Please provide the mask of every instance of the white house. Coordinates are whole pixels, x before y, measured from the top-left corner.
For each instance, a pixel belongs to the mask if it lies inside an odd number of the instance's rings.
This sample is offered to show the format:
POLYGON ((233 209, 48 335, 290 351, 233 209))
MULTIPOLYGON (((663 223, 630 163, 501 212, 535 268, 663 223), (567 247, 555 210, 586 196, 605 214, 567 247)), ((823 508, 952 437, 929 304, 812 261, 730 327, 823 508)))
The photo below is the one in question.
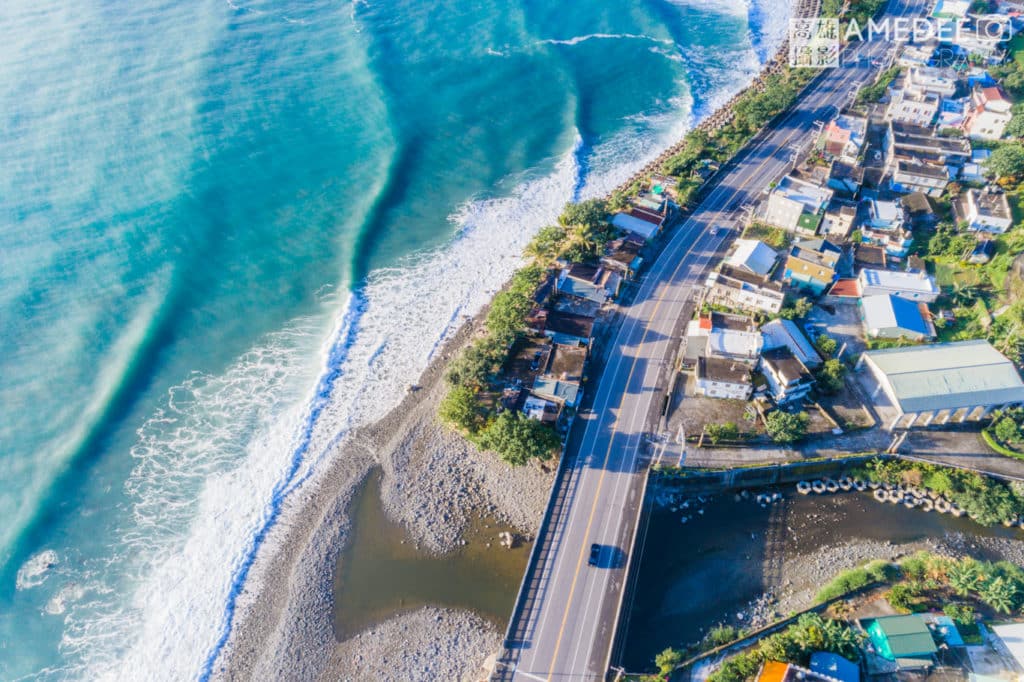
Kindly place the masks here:
POLYGON ((752 396, 753 387, 750 376, 750 366, 745 363, 722 358, 708 357, 699 357, 695 369, 697 384, 697 392, 708 397, 727 399, 747 400, 752 396))
POLYGON ((785 176, 770 193, 763 218, 765 223, 793 232, 799 231, 810 234, 816 233, 825 207, 834 195, 832 190, 792 176, 785 176))
POLYGON ((771 314, 779 312, 784 304, 785 297, 781 283, 773 281, 765 275, 758 275, 724 263, 717 272, 710 273, 705 282, 705 302, 711 305, 720 305, 731 308, 771 314))
POLYGON ((865 268, 861 270, 857 278, 860 291, 862 297, 878 295, 890 294, 914 301, 921 301, 927 303, 933 302, 938 298, 940 291, 933 278, 924 273, 915 273, 865 268))
POLYGON ((1012 103, 998 85, 990 87, 976 87, 971 94, 969 112, 963 124, 963 129, 968 136, 975 139, 998 140, 1003 136, 1006 127, 1012 118, 1012 103))
POLYGON ((970 188, 954 201, 953 207, 955 216, 958 222, 966 222, 968 229, 1000 234, 1006 231, 1012 225, 1012 215, 1006 194, 997 188, 989 186, 982 190, 970 188))
POLYGON ((781 347, 767 351, 761 356, 760 369, 765 378, 772 396, 776 403, 782 404, 801 399, 809 393, 815 383, 813 377, 804 364, 786 347, 781 347))
POLYGON ((759 275, 768 275, 774 267, 779 254, 760 240, 739 239, 735 241, 736 248, 726 262, 735 267, 759 275))

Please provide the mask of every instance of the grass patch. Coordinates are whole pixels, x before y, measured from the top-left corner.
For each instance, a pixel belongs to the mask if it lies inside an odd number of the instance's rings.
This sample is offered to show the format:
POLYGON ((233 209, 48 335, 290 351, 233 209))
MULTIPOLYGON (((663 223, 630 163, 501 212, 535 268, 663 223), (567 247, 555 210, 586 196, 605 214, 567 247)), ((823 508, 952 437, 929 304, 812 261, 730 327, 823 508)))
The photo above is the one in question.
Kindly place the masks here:
POLYGON ((815 598, 815 603, 823 603, 861 589, 873 584, 888 582, 899 576, 899 569, 885 560, 875 560, 863 566, 845 571, 836 576, 819 591, 815 598))
POLYGON ((1011 449, 1004 445, 998 442, 994 435, 990 433, 990 429, 982 429, 982 437, 987 446, 999 454, 1024 461, 1024 453, 1011 449))
POLYGON ((771 247, 775 249, 781 249, 787 247, 792 238, 791 234, 780 228, 754 222, 745 229, 742 237, 746 239, 759 240, 771 247))

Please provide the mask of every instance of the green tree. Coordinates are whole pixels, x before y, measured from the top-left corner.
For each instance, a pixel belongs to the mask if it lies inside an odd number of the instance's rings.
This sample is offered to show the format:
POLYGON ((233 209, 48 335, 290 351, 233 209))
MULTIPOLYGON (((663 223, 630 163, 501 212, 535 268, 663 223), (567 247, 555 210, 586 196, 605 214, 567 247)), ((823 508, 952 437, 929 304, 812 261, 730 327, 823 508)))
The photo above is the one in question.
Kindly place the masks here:
POLYGON ((826 334, 821 334, 816 337, 815 343, 816 347, 824 356, 829 357, 834 356, 838 348, 838 344, 836 340, 826 334))
POLYGON ((531 298, 519 292, 511 290, 503 290, 494 296, 485 321, 486 328, 494 338, 506 344, 510 343, 518 333, 524 329, 525 319, 533 306, 533 302, 531 298))
POLYGON ((479 404, 477 398, 476 391, 466 386, 455 386, 450 389, 438 407, 438 414, 442 421, 451 426, 471 432, 475 432, 478 426, 479 414, 479 404))
POLYGON ((489 337, 472 344, 467 348, 452 361, 446 373, 446 380, 454 386, 469 386, 482 389, 487 387, 489 379, 499 371, 504 358, 504 343, 489 337))
POLYGON ((813 308, 813 303, 805 297, 800 297, 793 300, 780 310, 779 315, 786 319, 797 319, 802 318, 808 314, 813 308))
POLYGON ((666 676, 670 675, 683 660, 683 652, 669 647, 655 656, 655 664, 658 668, 661 675, 666 676))
POLYGON ((602 199, 591 199, 576 203, 567 203, 557 221, 564 227, 579 226, 594 228, 604 225, 607 221, 607 205, 602 199))
POLYGON ((1024 173, 1024 145, 1016 142, 1001 145, 995 149, 985 163, 986 169, 999 177, 1016 178, 1024 173))
POLYGON ((495 451, 504 461, 514 466, 526 464, 532 458, 549 459, 561 444, 559 437, 551 428, 516 411, 506 410, 493 420, 482 433, 478 443, 483 449, 495 451))
POLYGON ((1020 432, 1017 424, 1010 416, 1002 416, 995 425, 993 430, 996 437, 1001 441, 1008 444, 1017 441, 1020 437, 1020 432))
POLYGON ((714 445, 718 444, 721 440, 735 440, 739 438, 739 429, 736 423, 732 422, 725 422, 720 424, 716 423, 706 424, 705 431, 711 443, 714 445))
POLYGON ((817 370, 817 380, 819 389, 826 394, 835 394, 842 390, 844 383, 844 379, 847 369, 844 363, 838 359, 830 358, 824 362, 822 366, 817 370))
POLYGON ((776 410, 766 415, 766 430, 774 442, 786 444, 796 442, 805 436, 809 422, 809 417, 806 412, 790 413, 780 410, 776 410))

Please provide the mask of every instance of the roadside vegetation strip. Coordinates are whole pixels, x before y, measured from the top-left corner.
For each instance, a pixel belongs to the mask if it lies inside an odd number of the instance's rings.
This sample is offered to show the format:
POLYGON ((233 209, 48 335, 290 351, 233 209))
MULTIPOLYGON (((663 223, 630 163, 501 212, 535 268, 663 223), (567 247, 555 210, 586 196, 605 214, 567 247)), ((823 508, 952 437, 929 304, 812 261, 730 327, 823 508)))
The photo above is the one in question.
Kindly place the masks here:
POLYGON ((994 437, 989 428, 985 428, 981 433, 986 445, 999 454, 1017 459, 1024 460, 1024 453, 1013 450, 1003 445, 994 437))

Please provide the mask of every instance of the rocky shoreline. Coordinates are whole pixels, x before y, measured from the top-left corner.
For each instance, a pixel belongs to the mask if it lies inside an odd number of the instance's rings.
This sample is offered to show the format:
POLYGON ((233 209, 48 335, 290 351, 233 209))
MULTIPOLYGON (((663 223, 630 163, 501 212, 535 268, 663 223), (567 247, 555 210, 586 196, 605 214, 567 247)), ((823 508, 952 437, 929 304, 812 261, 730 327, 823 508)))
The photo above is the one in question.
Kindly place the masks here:
MULTIPOLYGON (((382 469, 381 499, 388 516, 403 524, 419 547, 440 554, 455 548, 472 517, 485 514, 516 528, 522 536, 531 539, 544 512, 553 479, 552 467, 531 466, 513 469, 443 428, 436 419, 436 408, 444 393, 443 373, 449 359, 480 331, 486 309, 464 325, 426 369, 415 388, 384 419, 361 428, 332 454, 326 470, 289 500, 260 557, 254 565, 245 592, 240 596, 231 636, 213 670, 216 680, 279 679, 472 679, 482 677, 482 658, 498 649, 500 635, 493 626, 470 612, 427 608, 399 615, 340 644, 334 638, 332 615, 334 565, 351 532, 347 507, 371 470, 382 469)), ((729 105, 748 88, 763 89, 763 77, 779 69, 785 44, 754 81, 700 125, 708 131, 722 125, 731 114, 729 105)), ((646 173, 677 147, 671 147, 639 172, 646 173)))
POLYGON ((531 537, 546 505, 553 473, 535 465, 513 469, 491 454, 481 452, 437 423, 436 408, 446 388, 442 376, 449 357, 480 329, 483 312, 461 329, 424 373, 416 387, 384 419, 360 429, 332 455, 326 471, 289 501, 280 523, 272 531, 265 554, 256 562, 248 585, 255 585, 241 596, 232 635, 213 671, 216 680, 282 679, 457 679, 477 671, 487 654, 496 651, 501 636, 493 626, 470 612, 425 608, 397 616, 340 644, 335 640, 332 618, 334 565, 350 534, 347 507, 371 470, 382 469, 381 500, 388 515, 405 526, 413 540, 424 549, 439 554, 454 549, 471 518, 484 513, 516 528, 526 537, 531 537), (385 657, 395 665, 377 667, 385 657), (401 656, 382 653, 402 650, 401 656), (353 668, 352 660, 365 662, 353 668))

